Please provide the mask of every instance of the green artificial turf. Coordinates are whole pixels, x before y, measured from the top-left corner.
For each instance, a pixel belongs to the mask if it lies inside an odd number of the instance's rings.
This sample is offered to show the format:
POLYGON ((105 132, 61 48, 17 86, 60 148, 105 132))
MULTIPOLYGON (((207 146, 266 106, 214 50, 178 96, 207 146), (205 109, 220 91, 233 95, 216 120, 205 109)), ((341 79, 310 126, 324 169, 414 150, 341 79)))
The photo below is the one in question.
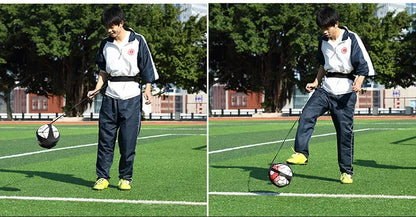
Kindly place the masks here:
MULTIPOLYGON (((287 134, 294 121, 211 121, 209 127, 209 152, 209 190, 209 214, 215 216, 251 216, 255 215, 280 216, 416 216, 415 206, 416 202, 416 160, 413 155, 416 151, 416 120, 356 120, 354 128, 357 132, 355 134, 354 183, 350 185, 339 184, 340 175, 337 159, 336 136, 331 134, 335 132, 332 121, 320 120, 316 126, 313 136, 320 136, 310 139, 310 156, 308 165, 302 166, 291 166, 294 174, 291 184, 283 188, 278 188, 271 184, 268 177, 268 168, 281 143, 270 144, 222 152, 215 152, 229 148, 283 140, 287 134), (328 194, 413 196, 409 199, 357 198, 345 198, 311 197, 310 194, 328 194), (213 192, 259 193, 261 195, 219 195, 213 192), (268 196, 262 193, 280 193, 299 194, 303 196, 268 196)), ((283 162, 292 155, 293 140, 285 143, 275 162, 283 162)), ((294 139, 296 131, 296 126, 287 139, 294 139)))
POLYGON ((37 125, 0 125, 0 197, 15 196, 25 198, 29 197, 50 198, 78 198, 137 201, 184 202, 185 204, 157 204, 63 201, 30 199, 26 200, 4 198, 0 200, 0 216, 167 216, 203 216, 207 214, 206 157, 206 126, 194 125, 143 125, 139 138, 136 153, 132 186, 132 191, 121 191, 117 189, 118 174, 119 151, 116 147, 113 165, 111 169, 111 177, 109 189, 101 191, 95 191, 91 188, 96 178, 95 167, 98 133, 98 127, 94 125, 63 125, 55 124, 61 135, 58 145, 49 152, 41 152, 47 150, 38 146, 35 137, 37 125), (15 156, 23 153, 35 153, 30 155, 7 158, 4 156, 15 156), (196 202, 198 205, 189 205, 188 202, 196 202), (77 148, 59 150, 67 147, 77 147, 77 148), (76 146, 90 144, 84 147, 76 146))

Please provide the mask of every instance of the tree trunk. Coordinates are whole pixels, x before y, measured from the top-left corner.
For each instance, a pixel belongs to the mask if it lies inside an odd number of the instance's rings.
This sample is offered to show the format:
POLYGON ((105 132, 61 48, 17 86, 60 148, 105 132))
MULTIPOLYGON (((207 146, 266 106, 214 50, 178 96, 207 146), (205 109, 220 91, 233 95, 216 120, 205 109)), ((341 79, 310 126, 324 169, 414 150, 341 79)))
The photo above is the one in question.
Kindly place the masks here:
POLYGON ((270 113, 276 112, 275 96, 276 94, 275 90, 276 80, 278 79, 272 68, 272 59, 271 54, 267 54, 263 60, 262 63, 262 69, 260 69, 264 71, 264 80, 263 78, 264 86, 264 94, 265 94, 263 106, 265 112, 270 113))
POLYGON ((4 93, 4 100, 6 104, 7 116, 6 120, 12 120, 12 116, 11 101, 10 97, 11 95, 11 91, 8 91, 4 93))
MULTIPOLYGON (((277 112, 281 112, 283 107, 285 103, 281 103, 283 102, 281 101, 285 99, 284 94, 285 96, 284 89, 284 84, 286 77, 285 69, 283 68, 284 66, 283 64, 279 64, 278 68, 277 79, 277 85, 275 86, 276 90, 275 89, 276 93, 274 100, 274 103, 276 107, 277 112)), ((281 52, 279 56, 280 60, 280 63, 283 63, 285 61, 283 52, 281 52)))
POLYGON ((80 117, 85 109, 88 102, 86 101, 79 105, 76 104, 80 103, 83 99, 84 91, 84 83, 85 77, 83 72, 87 70, 85 61, 80 61, 78 57, 71 55, 63 60, 64 73, 65 81, 65 94, 66 104, 64 110, 66 116, 71 117, 80 117), (76 107, 73 106, 77 105, 76 107))

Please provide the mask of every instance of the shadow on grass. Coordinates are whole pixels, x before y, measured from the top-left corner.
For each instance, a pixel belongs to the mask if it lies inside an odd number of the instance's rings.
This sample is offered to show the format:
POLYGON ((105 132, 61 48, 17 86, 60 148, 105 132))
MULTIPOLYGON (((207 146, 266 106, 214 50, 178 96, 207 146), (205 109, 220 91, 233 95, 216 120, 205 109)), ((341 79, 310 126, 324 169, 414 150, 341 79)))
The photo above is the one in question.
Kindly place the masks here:
POLYGON ((416 167, 407 167, 391 165, 379 164, 376 161, 372 160, 356 160, 354 163, 354 165, 364 166, 365 167, 369 167, 385 169, 416 169, 416 167))
MULTIPOLYGON (((212 166, 213 168, 226 169, 241 169, 250 173, 250 177, 253 178, 264 181, 269 181, 268 170, 269 172, 269 167, 259 168, 261 167, 252 167, 232 166, 212 166)), ((294 178, 299 177, 307 179, 312 179, 324 181, 333 182, 339 182, 339 180, 325 177, 310 175, 301 174, 297 173, 294 172, 294 178)))
POLYGON ((11 187, 0 187, 0 191, 20 191, 20 189, 11 187))
MULTIPOLYGON (((26 175, 27 178, 31 178, 36 176, 54 181, 83 186, 88 187, 92 187, 94 183, 95 180, 85 180, 81 178, 75 177, 71 174, 64 174, 48 172, 36 171, 15 170, 1 169, 0 168, 0 173, 15 173, 22 174, 26 175)), ((21 189, 6 187, 0 187, 0 191, 18 191, 21 189)), ((110 185, 109 187, 117 188, 117 186, 112 186, 110 185)), ((18 182, 20 181, 15 181, 18 182)))
POLYGON ((193 150, 206 150, 207 146, 206 145, 202 145, 204 146, 201 146, 193 148, 193 150))
POLYGON ((416 136, 412 136, 414 137, 411 137, 400 140, 393 142, 391 143, 393 144, 408 145, 416 145, 416 143, 408 144, 404 144, 404 143, 409 141, 414 140, 416 139, 416 136))

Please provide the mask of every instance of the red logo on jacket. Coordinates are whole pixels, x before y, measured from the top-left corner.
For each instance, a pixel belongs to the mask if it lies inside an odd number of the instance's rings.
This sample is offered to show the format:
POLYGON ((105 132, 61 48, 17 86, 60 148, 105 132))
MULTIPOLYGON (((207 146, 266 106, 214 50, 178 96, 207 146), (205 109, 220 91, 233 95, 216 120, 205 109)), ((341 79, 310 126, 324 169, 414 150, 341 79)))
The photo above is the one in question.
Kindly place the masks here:
POLYGON ((345 47, 344 46, 341 50, 342 55, 343 54, 346 54, 347 52, 347 48, 345 47))
POLYGON ((134 49, 132 48, 128 50, 128 53, 130 56, 134 54, 134 49))

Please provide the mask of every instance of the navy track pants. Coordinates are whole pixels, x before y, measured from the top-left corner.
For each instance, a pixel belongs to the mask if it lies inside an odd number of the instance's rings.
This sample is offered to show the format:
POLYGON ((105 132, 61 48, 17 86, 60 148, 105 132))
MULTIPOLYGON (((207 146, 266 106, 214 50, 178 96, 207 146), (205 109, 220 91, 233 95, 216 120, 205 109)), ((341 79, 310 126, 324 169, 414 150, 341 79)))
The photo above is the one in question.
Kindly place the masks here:
POLYGON ((132 181, 133 167, 138 134, 139 135, 141 123, 141 95, 125 100, 114 99, 108 96, 104 95, 100 112, 99 121, 99 137, 97 157, 96 167, 96 171, 98 178, 103 178, 110 179, 110 171, 113 161, 115 145, 118 131, 118 142, 120 150, 119 174, 119 178, 126 179, 132 181))
POLYGON ((353 174, 353 169, 352 165, 354 152, 354 142, 353 127, 354 111, 357 98, 356 92, 339 95, 335 95, 327 92, 321 88, 317 88, 308 101, 305 106, 300 117, 295 140, 295 151, 303 154, 309 159, 309 142, 313 132, 318 117, 324 114, 325 112, 330 111, 331 116, 336 130, 337 140, 338 162, 341 173, 353 174))

